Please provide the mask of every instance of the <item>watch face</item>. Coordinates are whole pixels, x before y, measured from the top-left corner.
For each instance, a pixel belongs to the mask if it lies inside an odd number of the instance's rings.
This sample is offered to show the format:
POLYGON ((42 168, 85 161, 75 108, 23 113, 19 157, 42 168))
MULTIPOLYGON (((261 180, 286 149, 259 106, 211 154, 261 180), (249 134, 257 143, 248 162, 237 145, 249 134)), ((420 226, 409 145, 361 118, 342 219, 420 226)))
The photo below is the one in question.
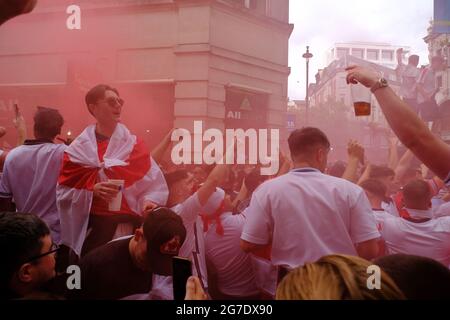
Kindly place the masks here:
POLYGON ((388 83, 386 79, 385 78, 381 78, 380 81, 381 86, 383 87, 388 86, 388 83))

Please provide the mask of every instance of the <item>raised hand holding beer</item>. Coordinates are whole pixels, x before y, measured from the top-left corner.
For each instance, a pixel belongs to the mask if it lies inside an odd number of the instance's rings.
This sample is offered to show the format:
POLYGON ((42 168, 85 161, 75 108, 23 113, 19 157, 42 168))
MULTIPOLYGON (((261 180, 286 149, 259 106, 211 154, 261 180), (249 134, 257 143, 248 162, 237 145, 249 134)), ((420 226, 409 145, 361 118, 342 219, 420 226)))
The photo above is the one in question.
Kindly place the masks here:
POLYGON ((370 88, 376 83, 379 76, 376 72, 356 66, 350 66, 345 69, 348 73, 346 80, 347 84, 351 84, 351 92, 356 116, 369 116, 371 113, 371 106, 372 94, 369 88, 370 88))

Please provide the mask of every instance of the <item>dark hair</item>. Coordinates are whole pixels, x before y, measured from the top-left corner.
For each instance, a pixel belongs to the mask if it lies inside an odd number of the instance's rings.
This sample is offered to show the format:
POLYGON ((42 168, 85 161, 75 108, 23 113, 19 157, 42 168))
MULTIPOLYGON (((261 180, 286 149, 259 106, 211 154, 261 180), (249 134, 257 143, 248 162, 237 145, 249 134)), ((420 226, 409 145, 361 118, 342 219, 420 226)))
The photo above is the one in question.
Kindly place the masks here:
POLYGON ((419 62, 419 56, 417 55, 411 55, 408 59, 408 63, 411 64, 415 65, 417 66, 419 62))
POLYGON ((177 182, 184 179, 188 177, 188 171, 185 169, 180 169, 164 174, 165 179, 169 189, 177 182))
POLYGON ((377 179, 389 177, 394 177, 395 175, 395 171, 390 168, 386 166, 372 166, 369 177, 372 179, 377 179))
POLYGON ((300 154, 306 154, 311 152, 313 148, 319 145, 328 148, 330 147, 330 143, 326 135, 320 129, 311 127, 304 127, 306 128, 298 129, 294 130, 289 136, 288 141, 290 152, 292 156, 296 156, 300 154))
POLYGON ((38 110, 36 112, 34 116, 34 131, 37 138, 43 138, 53 140, 57 135, 61 133, 61 129, 64 123, 64 119, 58 110, 50 108, 37 106, 38 110))
POLYGON ((160 207, 153 210, 145 219, 143 225, 143 230, 144 236, 149 243, 149 247, 153 247, 158 250, 159 250, 160 245, 172 239, 173 235, 180 235, 180 240, 182 244, 185 240, 186 234, 186 230, 183 224, 182 218, 170 209, 164 207, 160 207))
POLYGON ((89 90, 85 97, 85 102, 88 107, 90 104, 94 104, 99 100, 105 97, 105 92, 108 91, 112 91, 116 93, 119 97, 119 93, 118 90, 108 85, 103 84, 99 84, 89 90))
POLYGON ((410 182, 403 187, 403 194, 405 206, 412 209, 420 209, 428 205, 431 198, 431 191, 429 185, 426 181, 417 179, 410 182))
POLYGON ((450 299, 450 271, 447 267, 432 259, 425 257, 401 254, 386 256, 377 259, 373 262, 390 276, 407 298, 413 300, 450 299))
POLYGON ((0 265, 0 296, 6 294, 9 290, 9 283, 12 277, 19 267, 29 259, 40 254, 43 245, 42 238, 50 234, 49 228, 40 218, 32 214, 12 212, 0 212, 0 250, 2 257, 2 262, 0 265))
POLYGON ((384 201, 387 199, 386 192, 387 194, 387 189, 386 185, 382 182, 378 180, 374 179, 368 179, 364 181, 360 184, 360 185, 363 189, 373 194, 378 197, 384 201))
POLYGON ((332 165, 328 171, 328 174, 332 176, 341 178, 343 175, 347 166, 345 162, 340 160, 338 160, 332 165))

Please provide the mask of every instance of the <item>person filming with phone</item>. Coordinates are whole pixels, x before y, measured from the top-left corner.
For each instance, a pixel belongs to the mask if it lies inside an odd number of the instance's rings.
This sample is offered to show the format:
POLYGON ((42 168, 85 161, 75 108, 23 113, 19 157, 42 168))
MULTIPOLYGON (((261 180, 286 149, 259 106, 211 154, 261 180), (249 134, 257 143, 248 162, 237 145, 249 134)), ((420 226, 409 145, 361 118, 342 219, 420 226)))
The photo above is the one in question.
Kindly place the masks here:
POLYGON ((81 271, 81 290, 73 290, 71 298, 82 299, 119 299, 138 294, 145 295, 152 289, 152 275, 157 274, 167 276, 172 275, 172 258, 178 255, 180 249, 186 237, 186 231, 181 218, 170 209, 161 207, 153 210, 146 217, 142 226, 135 230, 134 235, 115 240, 95 249, 81 259, 79 264, 81 271))

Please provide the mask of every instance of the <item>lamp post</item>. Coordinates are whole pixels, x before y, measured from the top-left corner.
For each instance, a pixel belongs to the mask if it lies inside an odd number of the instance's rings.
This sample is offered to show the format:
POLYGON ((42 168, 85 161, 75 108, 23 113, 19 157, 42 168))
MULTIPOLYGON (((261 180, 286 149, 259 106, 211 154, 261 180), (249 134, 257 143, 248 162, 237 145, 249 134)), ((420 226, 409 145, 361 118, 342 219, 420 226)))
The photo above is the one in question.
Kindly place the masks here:
POLYGON ((309 123, 309 61, 313 56, 314 55, 309 52, 309 46, 307 46, 306 49, 306 53, 303 54, 303 58, 305 58, 306 62, 306 97, 305 99, 306 105, 305 120, 307 126, 309 123))

